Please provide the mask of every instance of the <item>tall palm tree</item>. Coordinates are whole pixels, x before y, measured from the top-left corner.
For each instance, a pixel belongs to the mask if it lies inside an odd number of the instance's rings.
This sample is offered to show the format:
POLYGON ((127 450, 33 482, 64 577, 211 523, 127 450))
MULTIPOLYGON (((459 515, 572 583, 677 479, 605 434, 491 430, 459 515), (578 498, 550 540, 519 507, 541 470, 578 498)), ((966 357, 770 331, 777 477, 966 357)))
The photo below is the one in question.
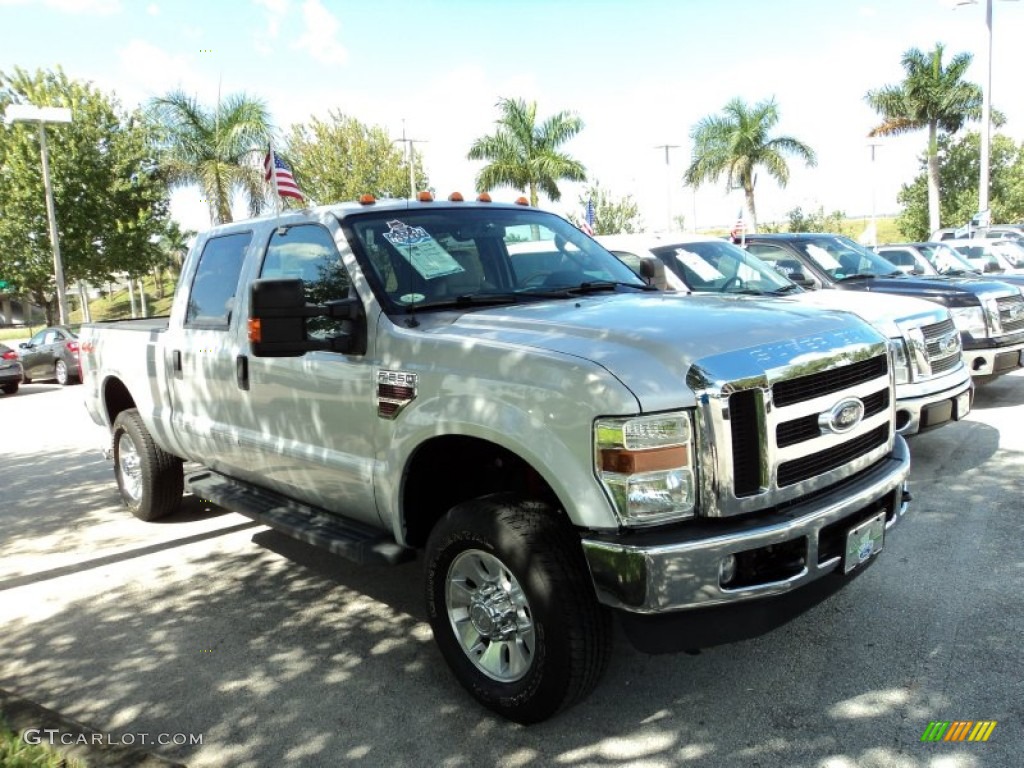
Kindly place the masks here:
POLYGON ((726 174, 727 190, 742 187, 752 229, 758 228, 754 194, 757 168, 762 168, 784 188, 789 181, 789 168, 785 159, 786 155, 799 156, 812 168, 816 163, 816 155, 810 147, 797 139, 789 136, 770 137, 770 132, 779 122, 779 113, 774 99, 764 100, 751 107, 737 97, 728 103, 721 114, 708 116, 700 120, 691 131, 690 136, 694 143, 692 161, 685 174, 686 183, 693 187, 718 180, 722 175, 726 174))
POLYGON ((496 122, 498 128, 494 134, 478 138, 470 148, 467 159, 488 161, 477 176, 476 183, 479 192, 503 186, 528 191, 531 205, 537 207, 539 189, 552 201, 558 201, 562 197, 556 182, 563 180, 582 182, 586 180, 586 170, 582 164, 564 152, 559 151, 559 147, 581 131, 584 123, 576 114, 566 111, 557 113, 538 125, 536 103, 502 98, 497 104, 502 114, 496 122))
POLYGON ((231 222, 231 197, 238 190, 245 196, 251 214, 258 214, 263 202, 263 175, 261 162, 272 133, 269 114, 264 102, 242 94, 226 97, 212 110, 204 108, 193 98, 178 90, 151 101, 149 110, 162 133, 164 148, 161 164, 171 186, 198 185, 209 208, 212 223, 231 222))
POLYGON ((979 86, 962 80, 973 57, 968 53, 960 53, 952 57, 947 67, 942 66, 943 45, 938 44, 927 54, 914 47, 903 53, 902 64, 906 74, 902 83, 868 91, 866 101, 882 116, 883 122, 870 132, 869 136, 896 135, 927 128, 928 132, 927 162, 929 221, 932 232, 940 228, 940 197, 938 147, 938 130, 951 134, 960 130, 968 119, 980 119, 984 91, 979 86))

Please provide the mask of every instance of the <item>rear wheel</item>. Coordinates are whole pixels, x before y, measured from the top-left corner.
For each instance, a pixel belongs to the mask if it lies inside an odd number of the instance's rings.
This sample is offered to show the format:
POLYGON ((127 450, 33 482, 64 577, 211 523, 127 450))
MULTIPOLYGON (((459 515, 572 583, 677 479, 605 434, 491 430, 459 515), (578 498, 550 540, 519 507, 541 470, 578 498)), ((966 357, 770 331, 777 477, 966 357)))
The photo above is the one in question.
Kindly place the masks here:
POLYGON ((14 382, 14 383, 3 385, 2 390, 5 394, 12 395, 18 392, 19 386, 19 382, 14 382))
POLYGON ((471 501, 455 507, 436 525, 427 545, 426 597, 429 619, 440 650, 460 683, 485 707, 522 724, 542 721, 586 696, 595 687, 609 660, 611 641, 610 613, 596 602, 578 538, 556 511, 544 504, 500 495, 471 501))
POLYGON ((153 521, 172 514, 179 509, 183 492, 182 460, 168 453, 155 444, 136 409, 128 409, 118 414, 113 426, 113 447, 115 476, 122 499, 134 516, 145 521, 153 521))
POLYGON ((70 379, 67 365, 64 360, 57 360, 54 367, 55 377, 58 384, 65 386, 68 384, 70 379))

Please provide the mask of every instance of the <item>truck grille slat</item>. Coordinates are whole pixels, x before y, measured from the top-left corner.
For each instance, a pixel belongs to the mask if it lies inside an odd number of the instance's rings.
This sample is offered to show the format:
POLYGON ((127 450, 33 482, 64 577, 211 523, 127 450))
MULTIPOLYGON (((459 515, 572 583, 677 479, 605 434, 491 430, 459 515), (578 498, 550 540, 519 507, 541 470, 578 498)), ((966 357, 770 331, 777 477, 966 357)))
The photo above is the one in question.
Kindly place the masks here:
POLYGON ((828 394, 841 391, 857 384, 885 375, 888 371, 888 361, 886 357, 881 356, 778 383, 772 389, 774 405, 781 407, 828 394))
POLYGON ((1004 333, 1014 332, 1024 328, 1024 296, 1015 296, 1003 297, 996 299, 1002 329, 1004 333))
POLYGON ((737 496, 748 496, 759 492, 762 486, 760 445, 762 438, 758 424, 759 393, 755 390, 746 390, 732 394, 729 398, 730 426, 733 450, 734 472, 734 491, 737 496))
POLYGON ((889 438, 889 424, 884 424, 873 430, 834 448, 780 464, 778 471, 778 486, 784 487, 835 469, 885 443, 889 438))
MULTIPOLYGON (((779 424, 776 430, 776 443, 780 448, 796 444, 819 436, 821 432, 818 422, 818 416, 815 414, 779 424)), ((889 407, 890 398, 888 389, 884 389, 869 396, 862 398, 864 405, 864 419, 877 414, 889 407)))

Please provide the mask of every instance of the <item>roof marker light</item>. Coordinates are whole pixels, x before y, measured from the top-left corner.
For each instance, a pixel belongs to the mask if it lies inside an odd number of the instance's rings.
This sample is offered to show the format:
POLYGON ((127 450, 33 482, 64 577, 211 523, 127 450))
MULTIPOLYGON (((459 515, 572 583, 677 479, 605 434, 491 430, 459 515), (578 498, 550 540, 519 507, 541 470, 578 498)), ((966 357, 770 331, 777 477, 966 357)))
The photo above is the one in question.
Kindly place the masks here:
POLYGON ((453 202, 463 202, 464 198, 462 194, 456 191, 451 193, 448 198, 448 201, 453 202))
POLYGON ((478 202, 488 203, 492 201, 492 200, 488 192, 485 191, 480 193, 477 197, 478 202))
POLYGON ((529 202, 526 197, 520 197, 515 200, 515 204, 522 206, 529 206, 529 202))
POLYGON ((433 202, 434 198, 430 191, 425 190, 421 191, 417 194, 417 200, 420 202, 433 202))
POLYGON ((364 205, 373 205, 376 201, 374 195, 370 194, 364 194, 359 196, 358 200, 359 204, 364 205))

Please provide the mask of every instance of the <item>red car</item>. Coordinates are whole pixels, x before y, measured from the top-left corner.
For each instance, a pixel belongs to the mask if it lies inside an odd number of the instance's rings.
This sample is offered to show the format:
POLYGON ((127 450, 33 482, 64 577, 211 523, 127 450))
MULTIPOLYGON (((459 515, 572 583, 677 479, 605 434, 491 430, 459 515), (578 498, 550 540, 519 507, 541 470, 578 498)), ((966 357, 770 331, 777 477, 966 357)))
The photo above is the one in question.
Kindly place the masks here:
POLYGON ((36 333, 30 340, 19 345, 25 383, 35 380, 55 379, 61 385, 81 381, 81 373, 78 337, 70 328, 63 326, 47 327, 36 333))

